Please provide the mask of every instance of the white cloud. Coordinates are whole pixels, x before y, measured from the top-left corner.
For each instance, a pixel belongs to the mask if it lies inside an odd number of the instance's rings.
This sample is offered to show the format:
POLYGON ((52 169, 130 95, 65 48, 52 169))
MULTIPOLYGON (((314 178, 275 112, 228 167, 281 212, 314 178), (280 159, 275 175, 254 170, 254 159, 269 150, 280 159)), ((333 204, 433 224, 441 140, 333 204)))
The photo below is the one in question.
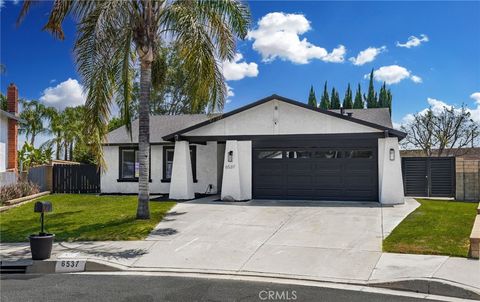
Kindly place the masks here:
POLYGON ((300 36, 311 29, 310 22, 301 14, 288 14, 281 12, 273 12, 262 17, 257 23, 258 27, 248 32, 247 39, 254 40, 252 48, 261 54, 263 61, 268 62, 272 61, 278 58, 282 60, 289 61, 299 64, 306 64, 313 59, 319 59, 328 62, 340 63, 344 61, 344 57, 346 50, 344 46, 340 45, 330 53, 324 48, 320 47, 308 42, 306 38, 301 39, 300 36))
POLYGON ((4 0, 0 0, 0 8, 4 7, 5 3, 5 1, 4 0))
POLYGON ((409 48, 416 47, 423 43, 424 42, 428 42, 429 40, 428 36, 424 35, 426 34, 421 34, 419 38, 415 36, 410 36, 407 41, 407 42, 404 43, 396 42, 396 46, 399 47, 409 48))
MULTIPOLYGON (((447 103, 447 102, 437 99, 428 97, 427 99, 428 107, 417 112, 421 115, 426 114, 426 113, 430 107, 434 114, 439 114, 446 108, 450 109, 454 108, 459 108, 459 106, 455 106, 447 103)), ((470 97, 476 100, 476 108, 471 108, 467 107, 466 110, 471 114, 470 118, 476 122, 480 123, 480 93, 473 93, 470 97)), ((409 113, 402 118, 400 122, 393 122, 395 128, 399 129, 401 125, 404 125, 408 123, 413 121, 414 117, 414 113, 409 113)))
POLYGON ((258 65, 255 63, 240 62, 243 60, 243 55, 239 53, 236 53, 234 59, 231 61, 223 61, 222 68, 223 74, 226 80, 240 80, 246 77, 256 77, 259 73, 258 69, 258 65))
POLYGON ((385 51, 386 51, 386 46, 383 46, 378 48, 372 47, 368 47, 368 48, 364 50, 359 52, 357 56, 349 58, 349 62, 350 61, 355 65, 360 66, 373 61, 375 60, 376 56, 385 51))
POLYGON ((413 75, 409 78, 415 83, 422 83, 423 81, 421 77, 414 75, 413 75))
POLYGON ((40 100, 46 104, 54 107, 58 109, 62 110, 66 107, 72 107, 84 104, 86 98, 83 92, 83 88, 81 84, 79 84, 77 80, 69 78, 69 79, 65 81, 60 83, 54 87, 49 87, 44 90, 40 100))
POLYGON ((480 92, 476 92, 472 94, 471 93, 470 98, 471 98, 475 100, 478 105, 480 105, 480 92))
POLYGON ((52 79, 48 82, 51 84, 55 83, 57 80, 56 79, 52 79))
MULTIPOLYGON (((411 79, 415 83, 422 83, 422 78, 413 74, 405 68, 401 66, 395 65, 391 65, 389 66, 383 66, 378 69, 374 71, 374 79, 380 82, 386 82, 386 84, 395 84, 405 79, 411 79)), ((366 74, 363 78, 369 78, 370 74, 366 74)))
POLYGON ((227 97, 226 102, 227 104, 231 102, 231 97, 235 96, 235 93, 233 91, 234 89, 227 84, 226 83, 227 93, 227 97))

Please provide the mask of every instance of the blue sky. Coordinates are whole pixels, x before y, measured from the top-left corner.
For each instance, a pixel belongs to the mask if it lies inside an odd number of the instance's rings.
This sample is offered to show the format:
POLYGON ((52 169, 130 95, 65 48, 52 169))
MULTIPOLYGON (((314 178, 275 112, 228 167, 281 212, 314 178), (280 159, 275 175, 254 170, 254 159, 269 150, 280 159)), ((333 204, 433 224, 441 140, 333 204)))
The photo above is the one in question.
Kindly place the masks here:
MULTIPOLYGON (((255 1, 249 3, 252 15, 252 26, 248 39, 239 42, 237 61, 224 63, 224 71, 232 94, 224 110, 228 111, 274 93, 305 102, 312 84, 319 98, 325 81, 339 89, 342 98, 347 85, 360 83, 364 91, 369 83, 363 76, 375 68, 377 90, 385 79, 393 94, 393 121, 400 123, 413 113, 421 111, 429 106, 458 105, 464 103, 470 108, 475 118, 480 121, 480 2, 343 2, 255 1)), ((40 31, 49 8, 48 2, 35 6, 19 28, 14 25, 21 4, 0 0, 3 4, 1 11, 1 37, 0 60, 8 69, 1 79, 1 89, 4 93, 9 82, 15 82, 19 88, 21 97, 40 100, 58 107, 82 103, 80 79, 75 69, 72 52, 76 24, 70 19, 65 23, 66 39, 62 41, 55 40, 48 33, 40 31)))

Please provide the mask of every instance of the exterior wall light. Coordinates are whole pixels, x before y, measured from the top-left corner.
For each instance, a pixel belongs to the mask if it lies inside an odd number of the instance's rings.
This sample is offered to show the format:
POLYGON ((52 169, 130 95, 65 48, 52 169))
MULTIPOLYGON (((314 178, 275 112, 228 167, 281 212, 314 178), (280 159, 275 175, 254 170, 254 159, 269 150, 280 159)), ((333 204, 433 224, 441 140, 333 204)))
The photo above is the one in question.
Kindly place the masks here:
POLYGON ((228 162, 233 162, 233 151, 229 151, 228 154, 228 162))
POLYGON ((395 159, 395 150, 392 148, 390 148, 389 153, 389 157, 390 161, 394 161, 395 159))

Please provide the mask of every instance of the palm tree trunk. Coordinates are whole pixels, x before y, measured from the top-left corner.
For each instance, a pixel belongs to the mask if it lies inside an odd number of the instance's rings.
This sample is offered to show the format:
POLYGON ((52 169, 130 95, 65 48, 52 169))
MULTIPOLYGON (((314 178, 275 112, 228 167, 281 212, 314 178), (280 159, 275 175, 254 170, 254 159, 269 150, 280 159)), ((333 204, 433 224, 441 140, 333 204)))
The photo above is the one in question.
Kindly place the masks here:
POLYGON ((137 219, 150 219, 149 204, 149 151, 150 147, 149 136, 149 109, 151 85, 151 61, 142 60, 141 66, 140 85, 139 116, 139 151, 138 155, 139 165, 139 191, 138 196, 137 219))
POLYGON ((58 160, 60 159, 61 145, 60 146, 61 142, 58 139, 59 136, 60 138, 60 133, 57 133, 56 151, 56 159, 58 160))
POLYGON ((73 140, 70 144, 69 149, 69 160, 72 161, 73 159, 73 140))

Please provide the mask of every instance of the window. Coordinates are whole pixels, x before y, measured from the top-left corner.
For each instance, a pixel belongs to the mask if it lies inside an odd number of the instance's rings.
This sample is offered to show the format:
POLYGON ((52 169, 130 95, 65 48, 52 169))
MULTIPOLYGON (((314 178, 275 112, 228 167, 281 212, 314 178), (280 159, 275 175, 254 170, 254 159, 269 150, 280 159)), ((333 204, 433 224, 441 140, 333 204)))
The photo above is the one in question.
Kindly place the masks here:
POLYGON ((257 156, 258 156, 258 159, 282 159, 283 157, 283 152, 281 151, 270 150, 268 151, 260 151, 257 156))
MULTIPOLYGON (((163 177, 162 182, 170 182, 172 174, 173 168, 174 150, 174 146, 164 146, 163 149, 163 177)), ((196 146, 190 146, 190 152, 192 169, 193 181, 197 183, 196 170, 196 146)))
POLYGON ((307 159, 312 157, 312 152, 308 151, 287 151, 287 158, 292 159, 307 159))
POLYGON ((342 158, 343 152, 338 150, 324 150, 326 151, 320 150, 322 151, 315 151, 315 158, 331 159, 342 158))
POLYGON ((372 159, 373 157, 373 151, 371 150, 349 150, 351 151, 346 151, 345 154, 346 158, 365 158, 372 159))
POLYGON ((119 177, 118 181, 138 181, 139 175, 139 162, 138 158, 139 154, 138 147, 119 147, 119 177))

